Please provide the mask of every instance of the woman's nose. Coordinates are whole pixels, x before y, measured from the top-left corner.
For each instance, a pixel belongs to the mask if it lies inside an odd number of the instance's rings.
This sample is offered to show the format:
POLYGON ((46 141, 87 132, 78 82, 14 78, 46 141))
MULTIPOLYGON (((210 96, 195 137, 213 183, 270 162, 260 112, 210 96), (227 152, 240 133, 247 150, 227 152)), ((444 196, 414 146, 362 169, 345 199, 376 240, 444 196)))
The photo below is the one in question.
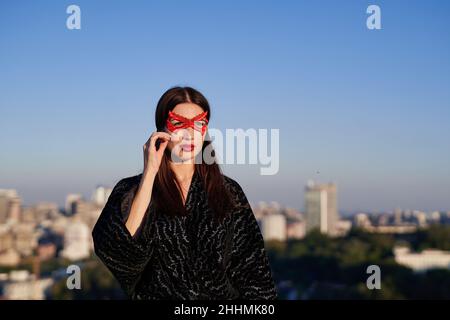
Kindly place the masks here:
POLYGON ((183 140, 188 141, 193 139, 194 137, 194 130, 191 128, 185 128, 182 133, 183 139, 183 140))

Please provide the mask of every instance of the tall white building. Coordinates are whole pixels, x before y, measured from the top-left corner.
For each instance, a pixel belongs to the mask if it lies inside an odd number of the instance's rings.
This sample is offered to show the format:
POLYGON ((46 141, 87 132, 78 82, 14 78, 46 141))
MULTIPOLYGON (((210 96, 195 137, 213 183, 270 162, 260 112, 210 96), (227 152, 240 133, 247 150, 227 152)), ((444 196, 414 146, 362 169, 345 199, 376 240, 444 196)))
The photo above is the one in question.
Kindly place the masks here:
POLYGON ((427 220, 426 213, 421 211, 415 210, 414 212, 413 210, 413 215, 415 218, 417 224, 421 227, 425 227, 427 224, 427 220))
POLYGON ((332 235, 336 235, 336 227, 339 217, 337 207, 337 190, 336 185, 332 183, 326 184, 315 184, 311 181, 309 181, 305 190, 305 204, 306 226, 306 231, 309 232, 314 229, 318 229, 322 233, 332 235))
POLYGON ((22 201, 15 189, 0 189, 0 224, 5 223, 9 220, 16 222, 18 221, 20 216, 21 210, 21 203, 22 201))
POLYGON ((112 191, 112 189, 111 188, 107 188, 103 186, 97 186, 93 192, 92 196, 92 200, 96 205, 103 206, 105 205, 108 198, 112 191))
POLYGON ((72 261, 77 260, 83 259, 89 257, 90 253, 91 243, 91 234, 88 226, 83 222, 76 219, 71 220, 68 224, 64 234, 64 248, 62 252, 62 256, 72 261))
POLYGON ((286 218, 283 214, 279 213, 272 213, 263 217, 261 222, 262 230, 263 237, 265 241, 272 240, 278 240, 282 241, 286 240, 287 234, 286 222, 286 218))

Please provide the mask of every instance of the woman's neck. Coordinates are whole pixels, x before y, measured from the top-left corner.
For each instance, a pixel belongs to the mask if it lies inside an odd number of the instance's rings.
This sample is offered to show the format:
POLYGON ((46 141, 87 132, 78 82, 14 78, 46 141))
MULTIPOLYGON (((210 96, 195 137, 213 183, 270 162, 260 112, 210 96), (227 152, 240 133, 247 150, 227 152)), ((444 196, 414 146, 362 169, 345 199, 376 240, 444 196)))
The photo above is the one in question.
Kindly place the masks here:
POLYGON ((187 181, 191 180, 195 170, 195 164, 191 162, 192 163, 178 163, 170 161, 170 166, 176 177, 180 182, 187 181))

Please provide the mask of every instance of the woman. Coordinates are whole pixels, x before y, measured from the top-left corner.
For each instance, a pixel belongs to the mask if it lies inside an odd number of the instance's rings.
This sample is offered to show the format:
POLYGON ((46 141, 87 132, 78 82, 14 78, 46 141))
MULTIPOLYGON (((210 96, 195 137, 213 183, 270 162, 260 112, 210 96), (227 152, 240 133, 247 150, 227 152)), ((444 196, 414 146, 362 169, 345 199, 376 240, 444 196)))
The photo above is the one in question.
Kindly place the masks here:
POLYGON ((276 299, 277 295, 261 233, 253 212, 241 187, 236 181, 222 174, 217 162, 196 160, 203 157, 212 146, 206 130, 211 114, 208 101, 201 93, 190 87, 174 87, 165 92, 158 102, 155 118, 157 131, 152 134, 144 146, 144 169, 142 174, 121 179, 114 188, 92 232, 96 254, 111 271, 131 299, 276 299))

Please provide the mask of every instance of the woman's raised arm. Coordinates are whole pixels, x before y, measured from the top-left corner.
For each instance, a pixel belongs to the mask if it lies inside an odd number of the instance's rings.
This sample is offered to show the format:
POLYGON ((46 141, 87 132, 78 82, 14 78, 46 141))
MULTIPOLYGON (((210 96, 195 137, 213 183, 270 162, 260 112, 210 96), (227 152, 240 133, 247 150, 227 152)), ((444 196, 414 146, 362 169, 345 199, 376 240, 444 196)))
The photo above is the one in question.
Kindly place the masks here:
POLYGON ((139 229, 132 236, 125 224, 131 210, 131 203, 135 197, 137 187, 132 184, 133 177, 123 179, 118 182, 114 188, 93 229, 92 233, 94 244, 94 249, 96 254, 113 274, 119 282, 124 291, 130 296, 134 293, 135 286, 148 262, 151 259, 155 243, 155 238, 152 231, 154 216, 150 206, 148 206, 139 229))

